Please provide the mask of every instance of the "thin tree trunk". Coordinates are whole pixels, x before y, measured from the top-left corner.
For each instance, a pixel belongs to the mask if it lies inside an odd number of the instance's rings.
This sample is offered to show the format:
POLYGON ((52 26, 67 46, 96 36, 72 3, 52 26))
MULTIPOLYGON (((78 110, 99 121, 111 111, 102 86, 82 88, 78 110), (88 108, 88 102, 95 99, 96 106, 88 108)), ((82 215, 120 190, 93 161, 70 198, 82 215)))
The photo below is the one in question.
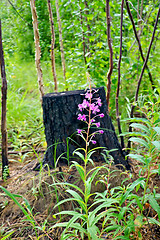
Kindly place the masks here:
POLYGON ((143 2, 145 1, 141 0, 141 4, 140 15, 142 19, 143 9, 143 2))
MULTIPOLYGON (((160 15, 160 6, 159 4, 159 9, 157 15, 156 21, 155 23, 153 32, 151 40, 149 46, 146 58, 142 68, 141 72, 137 86, 136 95, 135 93, 135 98, 134 102, 136 103, 138 99, 138 95, 141 82, 144 72, 145 69, 148 61, 150 52, 154 38, 157 26, 159 17, 160 15)), ((135 106, 136 105, 132 105, 131 108, 131 118, 133 118, 133 114, 135 106)), ((129 140, 128 142, 128 148, 132 147, 131 146, 131 142, 129 140)), ((133 127, 129 126, 129 132, 132 132, 132 128, 133 127)))
POLYGON ((110 13, 109 4, 109 0, 106 0, 106 10, 107 26, 107 35, 108 43, 110 54, 110 63, 109 70, 107 74, 108 83, 107 84, 107 96, 108 110, 109 108, 109 103, 111 88, 111 77, 113 69, 113 53, 112 44, 110 30, 111 22, 110 13))
POLYGON ((139 1, 141 0, 138 0, 137 3, 137 17, 139 20, 139 14, 140 2, 139 1))
MULTIPOLYGON (((10 0, 8 0, 9 3, 12 7, 17 15, 30 27, 32 27, 32 24, 31 24, 27 21, 26 20, 20 13, 14 5, 10 0)), ((3 0, 1 0, 1 1, 2 1, 3 0)))
POLYGON ((4 57, 3 53, 2 38, 1 21, 0 19, 0 62, 1 70, 2 86, 1 90, 2 94, 2 98, 1 100, 2 104, 1 115, 1 125, 2 143, 2 176, 3 178, 5 173, 5 178, 9 176, 8 161, 8 148, 7 135, 6 118, 7 100, 7 83, 5 69, 4 57))
POLYGON ((62 31, 61 22, 59 9, 58 0, 55 0, 56 8, 57 17, 59 32, 59 40, 60 44, 61 58, 62 61, 63 75, 66 89, 67 92, 68 88, 66 82, 66 71, 65 60, 64 49, 63 44, 62 31))
POLYGON ((140 39, 140 35, 142 31, 143 26, 142 25, 142 21, 143 7, 143 0, 141 0, 141 6, 139 0, 138 2, 138 7, 137 12, 138 24, 139 28, 138 35, 140 39))
MULTIPOLYGON (((147 16, 146 16, 142 27, 141 28, 141 29, 138 35, 140 37, 142 32, 144 28, 147 24, 147 22, 151 14, 153 9, 151 9, 147 16)), ((135 40, 131 46, 129 50, 130 52, 132 48, 133 47, 137 40, 135 38, 135 40)), ((137 18, 140 16, 138 11, 137 14, 137 18)))
POLYGON ((35 4, 35 0, 30 0, 31 12, 32 12, 33 28, 34 32, 35 46, 35 62, 37 71, 38 79, 38 83, 40 94, 41 102, 42 100, 42 98, 44 94, 43 77, 42 72, 40 60, 41 58, 41 53, 40 42, 38 26, 38 20, 36 10, 35 4))
MULTIPOLYGON (((122 54, 122 34, 123 18, 123 14, 124 0, 122 0, 121 5, 121 18, 120 33, 120 51, 119 55, 118 68, 118 82, 117 86, 116 99, 116 116, 117 122, 119 133, 120 135, 122 132, 120 123, 119 110, 119 102, 118 102, 120 87, 120 82, 121 82, 120 78, 121 74, 120 73, 120 69, 122 54)), ((121 146, 123 150, 125 147, 124 143, 124 139, 123 136, 120 136, 121 142, 121 146)))
MULTIPOLYGON (((145 63, 145 57, 144 57, 141 45, 140 40, 137 33, 134 21, 132 15, 132 14, 130 10, 128 0, 126 0, 126 3, 127 11, 129 15, 133 28, 134 32, 139 48, 140 53, 143 60, 145 63)), ((150 82, 151 82, 152 89, 154 90, 155 88, 154 83, 152 77, 152 76, 148 67, 148 65, 146 65, 146 68, 148 72, 150 82)))
POLYGON ((80 20, 82 31, 82 38, 83 52, 84 61, 85 65, 87 65, 86 54, 86 48, 85 37, 83 27, 83 21, 82 10, 80 6, 79 5, 80 13, 80 20))
MULTIPOLYGON (((138 24, 137 22, 138 26, 139 30, 138 30, 137 34, 139 38, 140 41, 141 32, 142 26, 141 22, 142 24, 142 16, 140 14, 140 3, 138 0, 138 5, 137 12, 138 24)), ((139 76, 138 65, 139 61, 140 63, 140 54, 138 51, 137 56, 137 82, 138 80, 139 76)))
MULTIPOLYGON (((90 26, 88 22, 87 17, 85 17, 85 18, 87 25, 87 33, 88 31, 87 36, 88 36, 87 41, 87 52, 89 55, 88 54, 89 58, 91 56, 90 51, 90 43, 89 38, 91 30, 90 26)), ((89 8, 87 1, 86 0, 84 2, 86 10, 85 13, 87 16, 89 12, 88 10, 89 8)))
POLYGON ((46 1, 48 2, 48 8, 50 21, 51 27, 51 58, 52 70, 54 81, 54 89, 56 93, 58 89, 57 80, 56 70, 55 61, 55 55, 54 51, 55 45, 55 33, 54 28, 53 15, 52 11, 51 4, 50 0, 46 1))

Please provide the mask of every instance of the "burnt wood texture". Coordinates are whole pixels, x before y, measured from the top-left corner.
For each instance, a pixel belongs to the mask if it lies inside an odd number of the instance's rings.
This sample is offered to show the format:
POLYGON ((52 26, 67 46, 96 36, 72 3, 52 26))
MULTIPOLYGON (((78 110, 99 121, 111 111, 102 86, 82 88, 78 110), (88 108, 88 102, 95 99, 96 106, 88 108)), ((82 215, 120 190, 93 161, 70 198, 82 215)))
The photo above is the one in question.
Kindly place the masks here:
MULTIPOLYGON (((5 68, 4 54, 3 52, 2 37, 1 20, 0 21, 0 68, 2 81, 1 94, 2 92, 1 103, 1 129, 2 141, 1 145, 2 149, 2 178, 4 177, 5 169, 7 170, 8 169, 8 147, 7 130, 7 121, 6 123, 7 115, 6 117, 7 109, 7 84, 5 68)), ((5 177, 9 177, 9 172, 7 171, 5 177)))
MULTIPOLYGON (((73 151, 78 147, 84 147, 85 145, 84 141, 81 137, 77 135, 77 129, 86 129, 87 125, 83 122, 77 119, 79 111, 77 106, 82 103, 85 96, 85 90, 77 90, 75 91, 71 91, 55 93, 50 93, 43 96, 43 118, 45 129, 45 133, 47 145, 47 150, 45 156, 43 160, 43 165, 48 163, 50 167, 54 167, 57 159, 59 164, 65 164, 74 159, 73 156, 73 151)), ((115 130, 110 117, 108 114, 108 110, 105 91, 103 87, 95 89, 98 90, 93 97, 100 97, 102 102, 102 106, 100 108, 101 113, 105 113, 103 118, 97 117, 97 121, 101 124, 98 130, 103 129, 104 133, 95 135, 94 140, 96 140, 96 145, 89 144, 89 148, 100 147, 104 147, 108 150, 116 149, 109 154, 112 155, 115 164, 122 165, 127 169, 131 168, 128 162, 125 157, 125 153, 122 149, 119 143, 116 135, 115 130)), ((93 160, 96 161, 102 160, 104 158, 102 154, 104 148, 98 150, 94 155, 93 153, 93 160)), ((91 129, 92 132, 97 130, 97 127, 91 129)))

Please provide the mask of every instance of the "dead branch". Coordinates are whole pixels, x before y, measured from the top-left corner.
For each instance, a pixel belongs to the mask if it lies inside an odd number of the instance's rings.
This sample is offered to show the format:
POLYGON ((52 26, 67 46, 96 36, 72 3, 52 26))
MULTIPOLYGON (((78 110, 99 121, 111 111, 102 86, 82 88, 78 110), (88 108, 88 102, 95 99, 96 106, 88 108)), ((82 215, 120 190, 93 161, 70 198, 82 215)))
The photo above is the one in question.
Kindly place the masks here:
MULTIPOLYGON (((121 17, 120 32, 120 50, 119 54, 118 69, 118 81, 117 85, 116 100, 116 116, 117 122, 119 133, 120 135, 122 132, 120 123, 119 110, 119 104, 118 100, 119 96, 120 86, 121 79, 120 78, 121 74, 120 73, 120 69, 122 54, 122 34, 123 18, 123 14, 124 0, 122 0, 121 5, 121 17)), ((123 136, 120 136, 121 141, 121 145, 122 149, 125 148, 124 141, 124 140, 123 136)))
POLYGON ((109 70, 107 74, 108 83, 107 84, 107 96, 108 110, 109 108, 109 103, 111 88, 111 77, 113 69, 113 53, 112 44, 110 31, 111 21, 110 13, 109 4, 109 0, 106 0, 106 11, 107 27, 107 35, 108 43, 110 54, 110 63, 109 70))
POLYGON ((83 56, 85 65, 87 65, 86 54, 86 49, 85 36, 83 28, 83 21, 82 10, 80 6, 79 5, 80 13, 80 22, 82 30, 82 38, 83 52, 83 56))
MULTIPOLYGON (((146 25, 149 18, 153 10, 152 8, 151 10, 147 16, 146 17, 144 21, 144 23, 139 32, 138 35, 140 37, 145 26, 146 25)), ((129 47, 129 52, 130 52, 137 40, 135 39, 130 48, 129 47)), ((139 16, 138 15, 138 17, 139 17, 139 16)))
MULTIPOLYGON (((86 15, 85 19, 87 24, 87 52, 89 55, 88 54, 89 58, 91 56, 90 49, 90 43, 89 38, 91 31, 91 29, 86 15)), ((86 10, 85 13, 87 16, 89 13, 89 9, 88 11, 89 7, 87 1, 85 0, 84 2, 86 10)))
POLYGON ((63 75, 66 88, 67 91, 68 89, 66 82, 66 73, 65 58, 64 51, 63 42, 62 33, 62 29, 60 15, 59 9, 58 0, 55 1, 56 6, 57 20, 58 21, 59 35, 60 48, 61 54, 62 65, 63 71, 63 75))
POLYGON ((35 4, 35 0, 30 0, 31 12, 32 12, 33 28, 34 32, 35 46, 35 61, 37 72, 38 78, 38 82, 40 94, 41 102, 42 100, 42 98, 44 94, 43 77, 42 72, 40 60, 41 58, 41 53, 40 42, 38 26, 38 21, 36 9, 35 4))
POLYGON ((9 4, 12 6, 16 13, 28 26, 33 26, 31 24, 27 22, 17 9, 14 5, 10 0, 8 0, 9 4))
MULTIPOLYGON (((1 20, 0 19, 0 63, 1 69, 2 87, 1 89, 2 95, 1 103, 2 101, 1 110, 1 125, 2 143, 2 178, 4 175, 6 167, 7 169, 8 167, 8 148, 7 133, 6 120, 7 102, 7 84, 5 68, 4 56, 3 52, 2 39, 1 20)), ((6 174, 8 174, 4 177, 8 177, 9 175, 9 171, 7 171, 6 174)))
POLYGON ((142 19, 143 7, 143 0, 141 0, 141 4, 140 15, 142 19))
MULTIPOLYGON (((134 32, 138 45, 141 56, 143 60, 143 62, 145 62, 145 58, 143 54, 142 48, 139 37, 138 36, 135 25, 132 15, 132 14, 129 7, 128 0, 126 0, 126 3, 127 11, 129 15, 133 28, 134 32)), ((147 70, 151 84, 153 91, 155 88, 154 83, 152 77, 152 76, 149 69, 148 65, 146 64, 145 66, 147 70)))
POLYGON ((55 55, 54 51, 55 45, 55 37, 54 24, 52 11, 51 4, 50 0, 48 0, 48 8, 50 21, 51 29, 51 60, 52 70, 54 81, 54 89, 56 93, 58 89, 57 80, 56 70, 55 61, 55 55))
MULTIPOLYGON (((135 103, 136 103, 138 99, 138 95, 141 82, 144 72, 145 69, 148 61, 151 48, 153 43, 156 30, 157 26, 160 13, 160 6, 159 4, 159 8, 156 19, 153 32, 152 35, 152 36, 149 46, 147 53, 147 55, 145 61, 143 65, 143 68, 142 68, 140 76, 138 81, 137 88, 135 96, 134 104, 132 104, 131 109, 131 118, 133 118, 133 111, 134 113, 135 103)), ((132 147, 131 146, 131 142, 129 140, 128 142, 128 148, 132 147)), ((129 132, 132 132, 132 128, 133 127, 129 126, 129 132)))

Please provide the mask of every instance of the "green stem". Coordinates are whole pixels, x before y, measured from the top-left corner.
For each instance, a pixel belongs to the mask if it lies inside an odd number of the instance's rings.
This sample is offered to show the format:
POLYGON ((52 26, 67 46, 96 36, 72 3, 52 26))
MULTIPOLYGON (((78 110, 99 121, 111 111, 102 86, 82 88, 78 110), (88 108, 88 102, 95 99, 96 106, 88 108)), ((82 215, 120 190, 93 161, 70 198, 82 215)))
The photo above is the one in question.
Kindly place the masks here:
MULTIPOLYGON (((150 171, 152 161, 152 159, 148 165, 147 171, 148 169, 147 179, 145 185, 143 197, 142 201, 142 205, 144 205, 145 197, 147 190, 149 180, 151 169, 150 171)), ((148 151, 149 153, 149 158, 153 159, 152 158, 152 153, 151 148, 152 150, 152 144, 151 143, 153 140, 153 132, 151 132, 150 139, 149 138, 150 142, 148 151)))
MULTIPOLYGON (((87 221, 87 230, 89 227, 89 223, 88 212, 87 201, 88 203, 87 196, 87 190, 86 186, 87 176, 87 164, 88 160, 87 159, 88 149, 89 133, 90 128, 91 124, 91 110, 89 106, 89 112, 88 117, 89 117, 88 121, 88 125, 86 139, 85 155, 84 164, 85 162, 84 171, 85 180, 84 178, 85 195, 84 197, 85 199, 86 215, 87 221)), ((91 238, 90 234, 88 232, 88 239, 90 240, 91 238)), ((91 84, 90 86, 90 95, 91 93, 91 84)), ((90 107, 91 105, 91 97, 90 99, 90 107)))
MULTIPOLYGON (((144 205, 145 197, 148 185, 150 174, 150 163, 148 166, 148 172, 147 179, 145 185, 143 196, 142 203, 142 205, 144 205)), ((142 213, 142 210, 141 211, 142 213)))

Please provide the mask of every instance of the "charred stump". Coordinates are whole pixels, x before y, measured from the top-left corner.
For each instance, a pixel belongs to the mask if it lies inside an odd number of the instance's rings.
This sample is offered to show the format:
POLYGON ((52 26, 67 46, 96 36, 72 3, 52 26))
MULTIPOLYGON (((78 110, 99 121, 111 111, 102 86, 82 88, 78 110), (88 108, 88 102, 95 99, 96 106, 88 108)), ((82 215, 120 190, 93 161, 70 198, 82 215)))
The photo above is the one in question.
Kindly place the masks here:
MULTIPOLYGON (((77 119, 79 111, 77 106, 82 103, 85 96, 85 90, 77 90, 75 91, 71 91, 56 93, 50 93, 43 96, 43 118, 45 129, 45 133, 47 144, 47 150, 42 164, 49 164, 49 166, 54 167, 57 160, 59 164, 67 163, 73 159, 73 151, 78 147, 84 147, 84 141, 81 137, 77 135, 77 129, 85 129, 87 124, 77 119)), ((108 150, 114 150, 109 154, 113 157, 115 165, 123 165, 127 169, 131 168, 127 160, 125 158, 125 153, 122 149, 119 143, 116 135, 115 130, 110 117, 108 114, 108 108, 107 104, 105 91, 103 87, 100 87, 96 93, 94 93, 95 97, 101 97, 102 105, 99 110, 104 114, 103 118, 98 117, 98 121, 100 122, 101 129, 103 129, 104 133, 95 135, 96 145, 89 147, 104 147, 108 150)), ((93 156, 93 161, 98 161, 104 159, 103 155, 101 154, 105 148, 101 148, 93 156)), ((91 131, 95 131, 96 127, 91 129, 91 131)))

